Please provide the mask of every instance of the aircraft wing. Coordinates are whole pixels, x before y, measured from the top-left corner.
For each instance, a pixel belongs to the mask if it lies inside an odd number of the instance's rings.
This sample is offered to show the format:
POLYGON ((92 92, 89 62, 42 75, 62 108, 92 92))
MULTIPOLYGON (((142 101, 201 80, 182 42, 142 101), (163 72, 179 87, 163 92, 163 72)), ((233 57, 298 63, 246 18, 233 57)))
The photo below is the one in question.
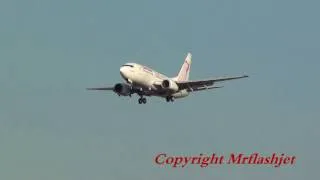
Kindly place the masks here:
MULTIPOLYGON (((136 87, 130 87, 132 88, 131 90, 131 94, 135 93, 144 95, 149 96, 153 94, 154 92, 154 91, 147 89, 136 87)), ((96 88, 87 88, 87 90, 105 91, 110 90, 114 91, 114 87, 98 87, 96 88)))
POLYGON ((212 89, 221 88, 224 86, 211 86, 209 87, 200 87, 192 89, 191 88, 187 89, 188 92, 199 91, 212 89))
POLYGON ((98 88, 87 88, 87 90, 114 90, 114 87, 100 87, 98 88))
POLYGON ((225 81, 237 79, 245 78, 249 77, 246 75, 242 75, 244 76, 237 76, 221 77, 204 80, 200 80, 184 81, 176 82, 179 88, 182 89, 186 89, 191 91, 195 90, 199 90, 210 89, 214 88, 212 85, 216 82, 220 82, 225 81))

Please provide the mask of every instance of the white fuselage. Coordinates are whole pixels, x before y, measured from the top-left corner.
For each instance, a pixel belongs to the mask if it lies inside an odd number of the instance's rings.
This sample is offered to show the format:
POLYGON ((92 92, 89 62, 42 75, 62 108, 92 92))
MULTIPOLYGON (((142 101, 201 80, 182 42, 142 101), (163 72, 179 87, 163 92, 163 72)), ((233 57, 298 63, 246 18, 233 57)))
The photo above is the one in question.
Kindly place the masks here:
POLYGON ((165 79, 167 79, 169 78, 155 71, 150 68, 134 63, 127 63, 120 68, 120 73, 123 78, 128 82, 135 85, 141 86, 145 88, 148 88, 153 86, 153 82, 157 81, 161 81, 165 79))
MULTIPOLYGON (((134 86, 139 87, 150 90, 156 90, 154 91, 160 90, 155 86, 158 82, 158 84, 164 80, 169 79, 173 79, 174 78, 170 78, 162 74, 157 72, 150 68, 136 63, 128 63, 120 67, 120 73, 121 75, 126 81, 134 86)), ((189 93, 185 90, 181 90, 171 95, 174 97, 179 98, 187 96, 189 93)), ((154 95, 163 97, 168 96, 165 94, 152 94, 154 95)))

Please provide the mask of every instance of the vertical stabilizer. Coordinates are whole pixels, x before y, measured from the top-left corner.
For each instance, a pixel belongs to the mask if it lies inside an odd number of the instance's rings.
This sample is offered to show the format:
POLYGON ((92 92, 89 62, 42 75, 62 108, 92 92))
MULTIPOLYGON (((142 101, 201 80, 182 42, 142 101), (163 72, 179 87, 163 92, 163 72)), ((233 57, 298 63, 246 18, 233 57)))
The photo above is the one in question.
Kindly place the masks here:
POLYGON ((191 53, 188 53, 180 70, 178 74, 175 78, 176 81, 187 81, 189 78, 190 69, 192 60, 192 56, 191 53))

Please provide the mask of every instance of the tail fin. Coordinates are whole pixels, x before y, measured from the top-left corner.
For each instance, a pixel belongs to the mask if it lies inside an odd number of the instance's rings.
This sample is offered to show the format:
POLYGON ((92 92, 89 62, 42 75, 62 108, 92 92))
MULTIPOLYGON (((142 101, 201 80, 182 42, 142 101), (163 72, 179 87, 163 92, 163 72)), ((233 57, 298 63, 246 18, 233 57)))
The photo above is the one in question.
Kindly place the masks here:
POLYGON ((177 76, 175 77, 176 81, 185 81, 189 79, 190 68, 192 60, 192 54, 190 53, 188 53, 182 66, 177 76))

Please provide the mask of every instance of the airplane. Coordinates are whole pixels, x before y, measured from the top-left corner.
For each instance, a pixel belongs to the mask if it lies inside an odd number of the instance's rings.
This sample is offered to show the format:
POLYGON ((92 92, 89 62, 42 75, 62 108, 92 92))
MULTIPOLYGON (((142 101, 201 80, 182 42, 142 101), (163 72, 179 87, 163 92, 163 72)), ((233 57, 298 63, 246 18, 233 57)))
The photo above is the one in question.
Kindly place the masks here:
POLYGON ((87 90, 109 91, 114 91, 117 95, 122 96, 127 96, 131 97, 132 94, 136 94, 140 96, 138 100, 138 104, 146 104, 147 100, 144 96, 155 96, 165 98, 167 102, 172 102, 176 99, 186 97, 192 92, 213 89, 217 88, 221 88, 224 86, 214 86, 215 83, 225 81, 244 78, 250 77, 246 75, 238 76, 232 76, 213 78, 201 80, 189 80, 189 76, 192 59, 191 53, 187 53, 187 55, 181 68, 177 76, 170 78, 146 66, 135 63, 126 63, 120 67, 120 74, 125 81, 124 83, 118 83, 113 86, 105 87, 91 88, 87 88, 87 90))

